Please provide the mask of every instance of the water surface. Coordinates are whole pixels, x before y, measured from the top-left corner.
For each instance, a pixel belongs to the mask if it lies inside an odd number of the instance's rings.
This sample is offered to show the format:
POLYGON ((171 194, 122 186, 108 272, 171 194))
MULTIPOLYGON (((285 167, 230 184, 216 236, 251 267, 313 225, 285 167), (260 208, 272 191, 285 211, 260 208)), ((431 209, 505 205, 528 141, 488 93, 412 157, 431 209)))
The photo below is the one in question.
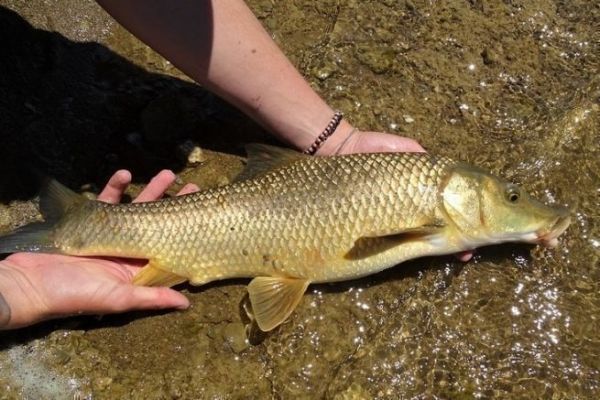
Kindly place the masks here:
MULTIPOLYGON (((253 1, 248 2, 278 43, 317 90, 359 127, 393 132, 419 140, 429 151, 474 163, 523 185, 540 199, 573 208, 573 223, 555 250, 513 244, 480 250, 471 262, 463 264, 450 257, 417 260, 362 280, 312 287, 290 320, 255 346, 245 345, 239 307, 247 281, 236 281, 183 290, 193 302, 190 311, 57 321, 4 336, 0 359, 0 398, 78 397, 83 398, 329 398, 333 399, 526 398, 591 399, 600 397, 600 59, 600 9, 591 1, 340 1, 253 1)), ((0 5, 21 14, 1 13, 12 41, 2 62, 9 72, 0 107, 12 140, 11 153, 42 160, 53 174, 74 187, 93 190, 117 167, 130 167, 141 180, 167 165, 179 171, 183 180, 206 185, 224 184, 241 168, 239 158, 210 152, 200 166, 188 168, 178 155, 178 144, 189 139, 210 149, 239 154, 241 142, 266 138, 253 123, 194 86, 178 71, 115 24, 94 3, 63 0, 21 2, 2 0, 0 5)), ((9 229, 36 217, 31 195, 13 170, 1 189, 0 228, 9 229)))

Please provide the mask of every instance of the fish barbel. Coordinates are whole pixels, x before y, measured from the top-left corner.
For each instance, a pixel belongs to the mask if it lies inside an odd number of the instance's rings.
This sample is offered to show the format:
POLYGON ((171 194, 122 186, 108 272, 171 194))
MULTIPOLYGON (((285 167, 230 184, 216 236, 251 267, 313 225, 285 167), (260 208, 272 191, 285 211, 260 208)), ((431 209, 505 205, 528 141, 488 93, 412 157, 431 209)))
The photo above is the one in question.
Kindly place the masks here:
POLYGON ((247 287, 256 322, 264 332, 273 329, 285 320, 296 307, 309 284, 353 279, 374 273, 415 257, 454 253, 493 243, 521 241, 551 246, 556 245, 558 236, 567 228, 570 219, 566 208, 547 206, 533 199, 517 187, 473 166, 423 153, 388 153, 311 157, 292 151, 264 145, 250 145, 248 164, 236 181, 226 186, 152 202, 114 205, 86 199, 54 181, 48 184, 40 199, 40 207, 46 222, 28 225, 0 239, 0 252, 35 251, 87 256, 115 256, 148 259, 148 263, 134 278, 135 284, 171 286, 189 280, 193 286, 228 278, 253 278, 247 287))

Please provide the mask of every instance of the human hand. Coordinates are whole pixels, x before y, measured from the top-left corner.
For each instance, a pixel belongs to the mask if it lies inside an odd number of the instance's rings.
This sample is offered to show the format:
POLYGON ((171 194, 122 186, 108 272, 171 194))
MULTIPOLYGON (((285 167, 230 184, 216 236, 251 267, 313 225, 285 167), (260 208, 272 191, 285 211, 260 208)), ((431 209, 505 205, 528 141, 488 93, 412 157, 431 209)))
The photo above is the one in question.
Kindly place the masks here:
MULTIPOLYGON (((386 152, 425 152, 425 150, 418 142, 413 139, 392 134, 379 132, 365 131, 359 131, 354 129, 340 142, 335 150, 331 149, 337 154, 367 153, 386 152)), ((323 149, 326 153, 328 148, 323 149)))
MULTIPOLYGON (((189 307, 189 302, 185 296, 174 290, 163 287, 149 287, 135 286, 131 283, 133 277, 145 263, 140 260, 92 257, 77 257, 55 254, 33 253, 15 253, 0 262, 0 293, 10 308, 10 319, 7 325, 0 329, 11 329, 29 325, 44 320, 78 314, 105 314, 122 312, 132 310, 172 308, 183 309, 189 307)), ((158 200, 175 180, 175 175, 170 171, 164 170, 154 177, 133 202, 158 200)), ((120 170, 114 174, 97 199, 110 203, 118 203, 123 193, 131 181, 131 174, 125 170, 120 170)), ((199 190, 196 185, 188 184, 177 195, 191 193, 199 190)))
POLYGON ((416 140, 409 138, 389 133, 370 131, 361 131, 355 128, 347 121, 343 119, 335 131, 322 145, 315 154, 323 156, 328 155, 362 153, 393 152, 425 152, 425 150, 416 140))

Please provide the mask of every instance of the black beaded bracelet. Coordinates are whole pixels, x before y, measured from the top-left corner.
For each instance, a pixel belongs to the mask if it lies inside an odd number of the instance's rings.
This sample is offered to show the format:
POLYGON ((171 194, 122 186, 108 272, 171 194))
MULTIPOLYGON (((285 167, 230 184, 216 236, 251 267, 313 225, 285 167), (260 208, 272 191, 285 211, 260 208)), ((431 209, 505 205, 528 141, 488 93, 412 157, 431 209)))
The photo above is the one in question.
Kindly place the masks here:
POLYGON ((324 142, 328 138, 333 134, 339 125, 343 117, 342 112, 336 111, 328 124, 324 130, 316 139, 303 153, 309 155, 314 155, 324 142))

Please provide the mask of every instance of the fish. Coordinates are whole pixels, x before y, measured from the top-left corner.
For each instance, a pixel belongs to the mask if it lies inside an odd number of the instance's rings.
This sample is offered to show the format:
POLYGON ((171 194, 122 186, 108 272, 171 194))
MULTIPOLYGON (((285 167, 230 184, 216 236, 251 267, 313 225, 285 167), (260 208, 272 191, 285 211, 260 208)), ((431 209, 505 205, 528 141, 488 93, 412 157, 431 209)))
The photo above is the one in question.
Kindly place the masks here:
POLYGON ((149 260, 133 280, 134 285, 172 286, 188 281, 193 285, 233 278, 251 278, 247 288, 254 319, 262 331, 272 331, 290 316, 310 284, 351 280, 369 275, 418 257, 450 254, 502 242, 524 242, 553 247, 570 223, 570 211, 566 207, 545 205, 530 196, 518 186, 477 167, 445 157, 422 153, 376 153, 311 157, 292 150, 260 144, 247 145, 248 159, 245 168, 233 183, 191 194, 142 203, 110 204, 85 198, 53 180, 47 183, 40 196, 40 208, 44 221, 27 225, 0 238, 0 253, 23 251, 57 253, 78 256, 115 256, 149 260))

